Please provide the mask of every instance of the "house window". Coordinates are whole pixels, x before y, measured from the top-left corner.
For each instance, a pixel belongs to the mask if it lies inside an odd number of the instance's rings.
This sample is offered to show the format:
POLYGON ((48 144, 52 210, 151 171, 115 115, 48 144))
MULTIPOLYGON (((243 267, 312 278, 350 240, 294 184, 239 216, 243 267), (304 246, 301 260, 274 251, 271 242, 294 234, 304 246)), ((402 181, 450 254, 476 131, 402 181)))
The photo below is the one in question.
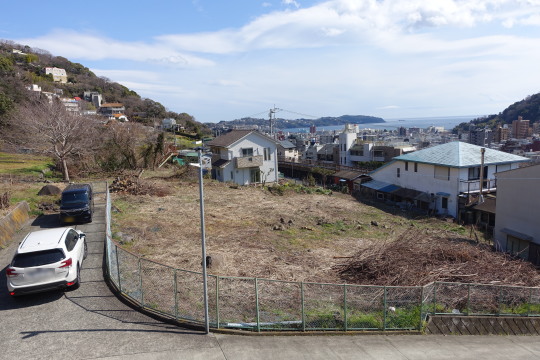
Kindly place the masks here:
POLYGON ((271 149, 269 148, 264 148, 264 159, 265 161, 270 160, 271 160, 271 149))
POLYGON ((405 165, 405 171, 408 171, 408 163, 406 160, 405 165))
POLYGON ((442 209, 448 209, 448 198, 446 197, 442 197, 442 201, 441 206, 442 209))
POLYGON ((418 163, 414 163, 414 172, 418 172, 418 163))
POLYGON ((480 167, 474 167, 468 169, 468 180, 478 180, 480 177, 480 167))
POLYGON ((252 169, 250 172, 250 182, 253 183, 259 183, 260 181, 260 173, 259 169, 252 169))
POLYGON ((242 157, 246 157, 253 156, 253 148, 243 148, 242 151, 242 157))
MULTIPOLYGON (((479 180, 480 178, 480 167, 475 167, 473 168, 469 168, 468 171, 468 180, 479 180)), ((484 169, 483 178, 486 179, 488 174, 488 166, 485 166, 484 169)))
POLYGON ((528 255, 529 242, 510 235, 507 235, 506 251, 525 260, 528 259, 528 255))
POLYGON ((231 180, 234 180, 234 172, 232 171, 231 170, 230 175, 231 180))
POLYGON ((374 157, 384 157, 384 151, 380 150, 375 150, 374 153, 374 157))
POLYGON ((400 168, 395 169, 397 170, 397 176, 399 179, 400 175, 400 168))
POLYGON ((450 169, 449 167, 439 166, 435 166, 434 169, 434 177, 435 179, 444 180, 449 180, 450 178, 450 169))

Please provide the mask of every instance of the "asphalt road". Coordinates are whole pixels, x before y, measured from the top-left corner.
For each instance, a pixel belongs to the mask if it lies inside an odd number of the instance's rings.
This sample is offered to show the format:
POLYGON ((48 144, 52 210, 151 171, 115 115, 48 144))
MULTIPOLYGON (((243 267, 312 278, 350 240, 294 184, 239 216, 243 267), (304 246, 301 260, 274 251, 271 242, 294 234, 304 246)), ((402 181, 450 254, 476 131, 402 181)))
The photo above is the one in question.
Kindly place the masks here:
POLYGON ((43 216, 31 222, 16 236, 9 247, 0 251, 0 359, 217 359, 221 360, 244 359, 479 359, 540 359, 540 344, 538 337, 526 336, 519 337, 503 336, 421 336, 417 335, 397 336, 276 336, 256 337, 214 334, 209 335, 160 322, 137 312, 119 301, 104 282, 102 268, 105 227, 103 195, 97 197, 96 212, 92 223, 75 226, 87 234, 89 254, 83 265, 81 273, 82 281, 79 289, 67 292, 57 291, 13 299, 7 294, 5 270, 18 244, 27 232, 45 228, 60 226, 55 215, 43 216))

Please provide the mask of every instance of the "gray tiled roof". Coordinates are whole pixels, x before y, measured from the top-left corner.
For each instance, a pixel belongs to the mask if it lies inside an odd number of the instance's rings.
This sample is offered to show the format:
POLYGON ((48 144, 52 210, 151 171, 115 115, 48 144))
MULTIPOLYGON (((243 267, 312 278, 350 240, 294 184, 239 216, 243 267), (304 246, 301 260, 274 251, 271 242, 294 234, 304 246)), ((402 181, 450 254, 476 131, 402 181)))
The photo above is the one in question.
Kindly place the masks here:
POLYGON ((252 133, 257 134, 257 135, 275 143, 278 144, 278 142, 270 137, 256 130, 233 130, 225 134, 218 136, 206 144, 210 146, 223 147, 228 147, 252 133))
POLYGON ((281 140, 283 141, 279 141, 280 145, 284 148, 287 149, 291 149, 296 148, 296 145, 295 145, 291 142, 287 140, 281 140))
POLYGON ((227 147, 251 133, 256 130, 233 130, 225 134, 218 136, 206 144, 212 146, 227 147))
MULTIPOLYGON (((481 163, 481 147, 476 145, 458 141, 448 143, 424 149, 403 155, 394 158, 394 160, 398 160, 422 163, 461 168, 466 167, 479 166, 481 163)), ((485 165, 530 161, 527 158, 496 150, 486 148, 484 162, 485 165)))

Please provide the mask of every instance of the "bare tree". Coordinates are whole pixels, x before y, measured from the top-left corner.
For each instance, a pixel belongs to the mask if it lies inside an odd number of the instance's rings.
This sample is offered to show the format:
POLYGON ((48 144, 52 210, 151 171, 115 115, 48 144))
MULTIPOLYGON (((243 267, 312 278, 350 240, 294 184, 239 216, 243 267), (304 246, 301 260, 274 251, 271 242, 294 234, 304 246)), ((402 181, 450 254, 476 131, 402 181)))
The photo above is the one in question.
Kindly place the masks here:
POLYGON ((95 140, 96 122, 92 119, 69 113, 59 99, 54 98, 50 101, 46 96, 21 106, 11 119, 10 136, 10 141, 40 153, 51 155, 57 160, 61 167, 64 180, 70 181, 67 160, 91 151, 95 140))

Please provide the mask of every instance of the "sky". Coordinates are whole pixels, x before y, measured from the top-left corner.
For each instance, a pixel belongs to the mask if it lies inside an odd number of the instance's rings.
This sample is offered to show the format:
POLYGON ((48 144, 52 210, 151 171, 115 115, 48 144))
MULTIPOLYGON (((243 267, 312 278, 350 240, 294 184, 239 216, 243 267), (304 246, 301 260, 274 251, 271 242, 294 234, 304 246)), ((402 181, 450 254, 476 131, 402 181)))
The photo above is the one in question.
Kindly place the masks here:
POLYGON ((496 114, 515 102, 540 91, 540 0, 226 0, 156 0, 144 2, 96 0, 86 3, 58 0, 47 3, 35 0, 15 1, 1 0, 0 38, 47 51, 88 67, 97 75, 125 85, 143 97, 158 101, 171 111, 188 113, 201 122, 215 122, 251 116, 267 118, 269 109, 277 107, 276 117, 291 119, 310 116, 371 115, 387 119, 496 114))

